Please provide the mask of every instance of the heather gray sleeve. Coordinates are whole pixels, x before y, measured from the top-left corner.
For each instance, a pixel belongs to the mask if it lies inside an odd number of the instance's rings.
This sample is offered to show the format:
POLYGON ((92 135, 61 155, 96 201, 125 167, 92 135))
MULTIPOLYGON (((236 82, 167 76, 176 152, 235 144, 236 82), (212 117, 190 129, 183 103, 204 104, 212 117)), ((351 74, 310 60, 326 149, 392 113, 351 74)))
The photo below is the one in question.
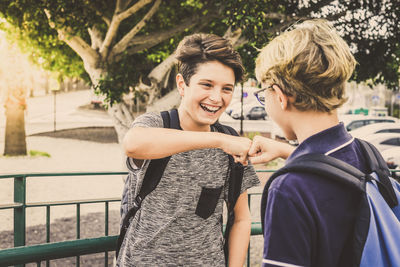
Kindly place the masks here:
POLYGON ((254 168, 252 164, 247 165, 249 166, 245 166, 244 171, 243 180, 241 189, 241 193, 252 187, 259 186, 260 184, 260 182, 254 168))
MULTIPOLYGON (((137 117, 134 121, 131 126, 131 128, 135 127, 154 128, 163 128, 163 121, 160 114, 156 113, 146 113, 137 117)), ((135 171, 139 169, 140 169, 134 162, 132 158, 128 157, 126 162, 127 166, 127 168, 131 171, 135 171)), ((148 161, 147 159, 142 165, 141 168, 147 167, 148 161)))
POLYGON ((149 128, 147 127, 159 128, 163 128, 163 122, 160 114, 149 112, 151 113, 146 113, 139 116, 133 122, 131 127, 144 127, 149 128))

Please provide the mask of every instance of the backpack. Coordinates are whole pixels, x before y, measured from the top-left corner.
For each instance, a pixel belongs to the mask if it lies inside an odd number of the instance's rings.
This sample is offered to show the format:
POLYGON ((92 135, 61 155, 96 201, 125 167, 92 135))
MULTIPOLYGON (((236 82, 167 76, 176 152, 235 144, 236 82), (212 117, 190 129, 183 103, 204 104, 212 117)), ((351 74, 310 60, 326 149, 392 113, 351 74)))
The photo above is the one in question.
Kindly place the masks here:
POLYGON ((273 174, 266 184, 263 193, 261 207, 261 219, 264 234, 264 220, 268 194, 268 189, 275 178, 285 173, 292 172, 300 172, 316 174, 335 181, 344 185, 354 188, 363 195, 355 226, 354 236, 352 245, 354 258, 352 266, 372 266, 376 267, 391 266, 396 267, 400 266, 400 184, 389 176, 390 173, 386 163, 376 148, 367 142, 356 138, 359 143, 371 172, 365 174, 353 166, 335 158, 321 154, 308 154, 300 156, 273 174))
MULTIPOLYGON (((171 156, 163 158, 151 160, 145 174, 141 188, 134 201, 133 206, 128 212, 126 208, 122 207, 127 201, 127 184, 125 184, 122 197, 121 214, 122 221, 119 236, 117 241, 116 256, 117 259, 122 244, 130 224, 130 219, 134 217, 136 213, 140 208, 144 198, 155 189, 160 181, 166 167, 171 156)), ((224 250, 226 262, 228 258, 228 240, 230 231, 234 221, 234 207, 240 194, 244 169, 243 165, 239 163, 235 163, 232 156, 228 154, 229 160, 229 177, 228 200, 227 207, 228 213, 224 236, 224 250)), ((163 111, 161 114, 163 121, 163 127, 182 130, 179 123, 179 116, 176 108, 169 111, 163 111)), ((237 132, 231 127, 216 122, 213 126, 220 132, 231 135, 238 136, 237 132)), ((128 159, 128 166, 130 164, 128 159)))

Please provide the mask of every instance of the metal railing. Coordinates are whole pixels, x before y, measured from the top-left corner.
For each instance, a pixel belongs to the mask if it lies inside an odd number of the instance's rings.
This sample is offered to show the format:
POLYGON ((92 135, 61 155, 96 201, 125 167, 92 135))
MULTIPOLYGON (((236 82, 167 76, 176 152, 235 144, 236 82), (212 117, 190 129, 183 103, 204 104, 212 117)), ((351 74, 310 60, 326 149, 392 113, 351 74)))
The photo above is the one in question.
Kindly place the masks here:
MULTIPOLYGON (((0 179, 14 179, 14 202, 0 205, 0 210, 9 209, 13 209, 14 213, 14 248, 0 250, 0 266, 16 265, 21 266, 26 263, 37 263, 37 266, 41 266, 41 261, 46 261, 46 266, 50 266, 50 260, 72 257, 76 256, 76 266, 79 266, 81 255, 85 255, 104 252, 104 265, 108 266, 109 257, 107 252, 115 250, 117 235, 109 236, 109 204, 112 202, 119 202, 121 198, 106 198, 64 201, 34 202, 26 203, 26 179, 30 177, 49 177, 82 176, 98 176, 121 175, 127 175, 127 172, 80 172, 78 173, 46 173, 24 174, 1 175, 0 179), (51 206, 76 205, 76 239, 74 240, 50 243, 51 223, 50 225, 51 206), (95 238, 84 239, 80 239, 80 222, 81 212, 80 208, 82 204, 92 204, 94 203, 104 203, 105 229, 104 236, 95 238), (46 207, 46 243, 37 245, 25 246, 26 220, 26 209, 35 207, 46 207)), ((251 235, 261 235, 262 233, 260 222, 253 222, 251 228, 251 235)), ((251 203, 252 196, 262 195, 259 193, 250 193, 248 201, 249 207, 251 203)), ((247 266, 250 266, 250 243, 249 245, 247 259, 247 266)), ((259 173, 266 172, 274 172, 274 170, 258 170, 259 173)), ((392 174, 400 171, 400 170, 392 170, 392 174)))
MULTIPOLYGON (((80 256, 85 255, 104 252, 104 264, 108 267, 109 258, 108 251, 115 251, 117 236, 109 236, 109 204, 112 202, 119 202, 122 198, 106 198, 64 201, 30 202, 26 202, 26 178, 51 177, 82 176, 99 176, 122 175, 127 175, 127 172, 77 172, 75 173, 41 173, 0 175, 0 179, 14 179, 14 202, 0 205, 0 210, 9 209, 13 209, 14 213, 14 248, 9 248, 0 250, 0 266, 4 266, 15 265, 22 266, 26 263, 35 263, 40 267, 42 261, 46 261, 46 266, 50 266, 50 260, 76 256, 76 266, 80 265, 80 256), (76 205, 76 240, 57 242, 50 243, 51 224, 50 222, 52 206, 76 205), (80 239, 80 230, 81 204, 104 203, 105 229, 104 236, 96 238, 80 239), (35 207, 46 207, 46 243, 37 245, 26 246, 26 209, 35 207)), ((262 233, 260 222, 253 222, 251 228, 251 235, 261 235, 262 233)), ((247 260, 247 266, 250 266, 250 244, 249 246, 247 260)), ((260 193, 249 194, 248 204, 251 205, 251 197, 260 193)), ((274 172, 274 170, 260 170, 256 172, 274 172)))

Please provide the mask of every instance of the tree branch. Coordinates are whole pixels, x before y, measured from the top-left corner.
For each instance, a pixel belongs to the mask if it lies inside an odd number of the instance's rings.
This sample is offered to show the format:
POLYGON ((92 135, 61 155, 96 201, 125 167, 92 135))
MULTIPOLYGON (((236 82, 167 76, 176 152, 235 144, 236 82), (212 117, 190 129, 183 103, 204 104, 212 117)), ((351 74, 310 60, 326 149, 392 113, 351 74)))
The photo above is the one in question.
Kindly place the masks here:
POLYGON ((156 0, 156 1, 152 7, 139 23, 136 24, 124 37, 114 46, 112 50, 112 54, 118 54, 125 50, 129 44, 130 40, 146 25, 148 20, 153 16, 158 9, 160 5, 162 0, 156 0))
POLYGON ((125 11, 119 14, 118 15, 118 16, 121 21, 129 17, 133 14, 135 13, 146 5, 152 2, 152 0, 141 0, 135 4, 125 11))
MULTIPOLYGON (((212 20, 213 16, 204 16, 200 18, 196 16, 194 17, 188 18, 182 21, 182 23, 177 26, 163 31, 155 32, 152 35, 146 36, 145 35, 137 36, 130 41, 127 51, 129 55, 148 49, 179 33, 185 30, 185 29, 192 28, 197 25, 212 20)), ((120 55, 115 55, 115 60, 116 62, 121 59, 120 55)))
POLYGON ((95 50, 97 50, 101 47, 102 41, 102 37, 101 33, 96 27, 96 26, 91 27, 93 28, 88 28, 88 30, 91 40, 91 48, 95 50))
POLYGON ((108 29, 103 43, 100 49, 100 53, 102 57, 102 58, 106 58, 109 53, 109 50, 112 43, 117 33, 119 26, 122 21, 130 16, 152 1, 153 0, 141 0, 127 10, 121 13, 119 13, 119 7, 121 4, 121 0, 119 0, 117 3, 115 11, 110 25, 108 29))
POLYGON ((117 0, 116 8, 117 12, 118 13, 124 10, 131 4, 132 0, 117 0))
POLYGON ((48 10, 44 10, 45 13, 48 19, 50 27, 57 30, 58 36, 59 39, 63 41, 67 44, 81 57, 84 62, 89 64, 91 65, 95 65, 98 59, 98 55, 95 50, 94 50, 81 38, 72 34, 67 30, 69 29, 58 29, 55 27, 55 23, 51 20, 51 16, 49 11, 48 10))

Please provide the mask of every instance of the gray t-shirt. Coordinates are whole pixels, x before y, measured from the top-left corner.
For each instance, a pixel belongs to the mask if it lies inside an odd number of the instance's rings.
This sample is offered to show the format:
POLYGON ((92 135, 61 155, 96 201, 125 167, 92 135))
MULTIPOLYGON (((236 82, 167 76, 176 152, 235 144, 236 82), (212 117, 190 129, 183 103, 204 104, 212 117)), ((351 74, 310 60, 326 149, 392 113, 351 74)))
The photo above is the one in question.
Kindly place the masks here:
MULTIPOLYGON (((145 198, 140 209, 132 221, 121 248, 117 262, 117 266, 225 266, 222 229, 223 202, 227 200, 229 163, 227 154, 218 148, 194 150, 173 155, 170 159, 162 177, 156 189, 145 198)), ((131 208, 134 199, 139 190, 150 160, 145 161, 141 168, 136 168, 132 160, 128 158, 128 166, 130 170, 126 183, 127 191, 127 209, 131 208)), ((133 124, 133 127, 152 127, 163 128, 163 123, 160 114, 147 113, 138 117, 133 124)), ((241 192, 260 183, 253 167, 249 165, 245 167, 241 192)))

